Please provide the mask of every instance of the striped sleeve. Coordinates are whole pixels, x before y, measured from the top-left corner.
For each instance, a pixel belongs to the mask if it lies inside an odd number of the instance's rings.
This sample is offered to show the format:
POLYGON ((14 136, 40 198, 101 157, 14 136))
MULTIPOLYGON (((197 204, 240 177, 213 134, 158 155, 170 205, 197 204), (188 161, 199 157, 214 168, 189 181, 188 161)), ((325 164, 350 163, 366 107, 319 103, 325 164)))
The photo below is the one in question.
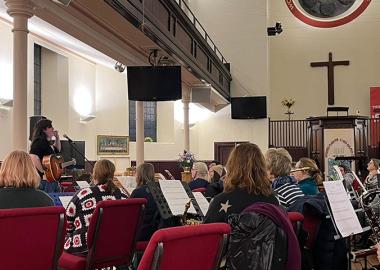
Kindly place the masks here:
POLYGON ((304 196, 303 192, 302 191, 298 186, 298 185, 287 183, 276 189, 274 190, 277 192, 279 201, 281 205, 285 206, 283 207, 288 207, 292 204, 299 198, 304 196))

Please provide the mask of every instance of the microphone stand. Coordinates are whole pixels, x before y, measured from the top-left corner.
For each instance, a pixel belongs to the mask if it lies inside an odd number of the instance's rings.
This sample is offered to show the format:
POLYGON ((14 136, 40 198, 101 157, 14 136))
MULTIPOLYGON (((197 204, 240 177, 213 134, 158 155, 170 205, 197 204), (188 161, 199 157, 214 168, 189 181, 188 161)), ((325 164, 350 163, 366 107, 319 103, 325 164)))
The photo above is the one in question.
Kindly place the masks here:
POLYGON ((94 165, 88 160, 86 156, 79 151, 75 146, 75 143, 73 141, 69 140, 68 141, 71 146, 75 151, 77 153, 87 161, 87 163, 91 166, 92 170, 94 169, 94 165))

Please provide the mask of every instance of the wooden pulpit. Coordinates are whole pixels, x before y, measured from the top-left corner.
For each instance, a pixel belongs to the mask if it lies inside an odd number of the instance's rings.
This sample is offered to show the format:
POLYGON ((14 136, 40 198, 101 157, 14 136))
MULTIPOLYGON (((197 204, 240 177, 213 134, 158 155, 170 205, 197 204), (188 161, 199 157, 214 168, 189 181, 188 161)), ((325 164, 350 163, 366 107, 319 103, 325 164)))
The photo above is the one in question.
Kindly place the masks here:
POLYGON ((358 160, 364 160, 368 156, 367 133, 367 123, 368 117, 360 116, 324 116, 307 118, 308 124, 308 153, 309 157, 316 161, 318 166, 324 174, 326 179, 331 174, 333 169, 332 166, 342 162, 353 170, 357 169, 361 164, 358 165, 358 160), (335 158, 340 156, 340 162, 335 158), (347 156, 347 161, 342 158, 347 156))

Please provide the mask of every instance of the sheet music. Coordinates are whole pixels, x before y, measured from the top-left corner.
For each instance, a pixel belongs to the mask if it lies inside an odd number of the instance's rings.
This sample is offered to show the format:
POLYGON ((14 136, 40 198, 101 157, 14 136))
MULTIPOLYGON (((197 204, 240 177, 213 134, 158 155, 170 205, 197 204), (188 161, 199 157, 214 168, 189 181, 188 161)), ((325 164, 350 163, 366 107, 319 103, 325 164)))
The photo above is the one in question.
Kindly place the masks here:
POLYGON ((85 181, 76 181, 77 184, 81 189, 86 188, 91 186, 85 181))
POLYGON ((59 196, 59 198, 61 202, 63 207, 66 209, 68 205, 72 198, 72 196, 59 196))
MULTIPOLYGON (((183 186, 181 182, 180 181, 166 180, 159 180, 160 187, 163 194, 173 215, 182 215, 184 212, 186 203, 190 200, 190 199, 183 186)), ((196 210, 191 203, 188 213, 196 214, 196 210)))
POLYGON ((335 222, 338 229, 342 237, 346 237, 352 234, 357 234, 363 231, 353 207, 346 193, 345 189, 341 180, 335 181, 324 181, 323 183, 330 205, 335 222))
POLYGON ((207 212, 209 207, 209 203, 202 193, 200 192, 193 192, 193 194, 200 208, 203 215, 205 216, 207 212))

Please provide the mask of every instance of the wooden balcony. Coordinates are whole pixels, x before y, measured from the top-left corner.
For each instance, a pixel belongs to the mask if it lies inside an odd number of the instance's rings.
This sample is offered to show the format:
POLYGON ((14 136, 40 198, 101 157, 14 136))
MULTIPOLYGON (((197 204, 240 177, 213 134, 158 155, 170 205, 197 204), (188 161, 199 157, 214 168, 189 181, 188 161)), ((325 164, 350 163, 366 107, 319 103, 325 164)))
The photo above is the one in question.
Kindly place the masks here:
POLYGON ((177 60, 183 66, 203 82, 211 84, 214 89, 225 98, 229 101, 230 95, 230 87, 231 75, 229 69, 229 64, 209 36, 205 30, 185 3, 179 0, 105 0, 109 5, 126 19, 130 23, 141 30, 154 42, 167 53, 177 60))

